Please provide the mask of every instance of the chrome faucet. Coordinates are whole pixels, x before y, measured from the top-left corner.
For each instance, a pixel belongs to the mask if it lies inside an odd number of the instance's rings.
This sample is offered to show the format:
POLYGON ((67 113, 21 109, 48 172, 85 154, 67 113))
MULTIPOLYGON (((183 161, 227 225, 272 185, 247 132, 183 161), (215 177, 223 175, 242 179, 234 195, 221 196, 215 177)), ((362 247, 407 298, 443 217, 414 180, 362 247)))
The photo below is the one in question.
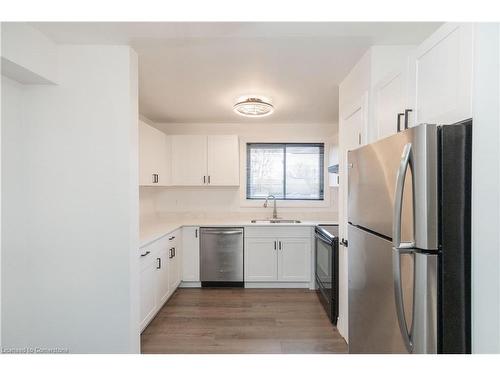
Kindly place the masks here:
POLYGON ((276 200, 276 199, 274 195, 268 195, 266 198, 264 205, 264 208, 267 208, 268 206, 268 201, 271 197, 272 198, 274 202, 273 211, 273 219, 278 219, 277 211, 276 200))

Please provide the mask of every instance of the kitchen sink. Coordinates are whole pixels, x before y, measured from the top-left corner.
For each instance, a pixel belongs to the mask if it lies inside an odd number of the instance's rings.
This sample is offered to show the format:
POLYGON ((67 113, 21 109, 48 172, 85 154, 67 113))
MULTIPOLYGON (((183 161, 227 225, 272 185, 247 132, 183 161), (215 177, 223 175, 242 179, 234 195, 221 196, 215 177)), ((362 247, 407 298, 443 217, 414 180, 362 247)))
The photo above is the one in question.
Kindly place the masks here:
POLYGON ((301 223, 301 221, 300 220, 284 219, 267 219, 257 220, 253 219, 255 220, 251 220, 251 223, 279 223, 292 224, 301 223))

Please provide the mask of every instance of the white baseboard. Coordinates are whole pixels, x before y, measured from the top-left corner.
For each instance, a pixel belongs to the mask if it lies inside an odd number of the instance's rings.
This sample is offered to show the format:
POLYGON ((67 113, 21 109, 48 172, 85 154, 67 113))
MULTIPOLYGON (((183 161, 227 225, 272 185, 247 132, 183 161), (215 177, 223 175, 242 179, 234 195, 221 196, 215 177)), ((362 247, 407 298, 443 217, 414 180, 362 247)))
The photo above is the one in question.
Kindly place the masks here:
POLYGON ((182 288, 200 288, 201 286, 201 282, 186 281, 182 281, 179 287, 182 288))
MULTIPOLYGON (((310 282, 245 282, 245 288, 299 288, 306 289, 315 290, 314 283, 312 286, 310 282)), ((186 281, 182 281, 179 286, 181 288, 201 288, 201 282, 186 281)))
POLYGON ((245 282, 245 288, 297 288, 310 289, 310 283, 308 282, 245 282))

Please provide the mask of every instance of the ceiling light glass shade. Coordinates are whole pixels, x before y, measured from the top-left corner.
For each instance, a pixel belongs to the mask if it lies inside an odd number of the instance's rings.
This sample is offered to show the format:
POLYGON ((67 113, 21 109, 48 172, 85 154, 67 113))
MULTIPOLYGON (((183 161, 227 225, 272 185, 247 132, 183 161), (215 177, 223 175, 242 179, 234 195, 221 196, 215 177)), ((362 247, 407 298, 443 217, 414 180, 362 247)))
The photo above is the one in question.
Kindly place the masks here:
POLYGON ((267 100, 262 98, 254 97, 246 97, 248 98, 240 99, 233 107, 233 109, 237 114, 248 117, 261 117, 271 115, 274 111, 274 106, 267 100))

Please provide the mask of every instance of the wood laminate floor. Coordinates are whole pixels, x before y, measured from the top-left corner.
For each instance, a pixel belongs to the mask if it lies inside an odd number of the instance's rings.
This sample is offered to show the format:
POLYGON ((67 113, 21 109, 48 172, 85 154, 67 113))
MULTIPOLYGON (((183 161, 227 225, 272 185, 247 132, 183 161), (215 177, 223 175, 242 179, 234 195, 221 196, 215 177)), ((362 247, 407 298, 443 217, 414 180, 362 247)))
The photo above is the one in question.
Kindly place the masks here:
POLYGON ((191 353, 195 354, 210 353, 347 353, 347 345, 334 326, 332 326, 315 292, 303 289, 208 289, 178 289, 141 335, 141 352, 146 353, 191 353))

